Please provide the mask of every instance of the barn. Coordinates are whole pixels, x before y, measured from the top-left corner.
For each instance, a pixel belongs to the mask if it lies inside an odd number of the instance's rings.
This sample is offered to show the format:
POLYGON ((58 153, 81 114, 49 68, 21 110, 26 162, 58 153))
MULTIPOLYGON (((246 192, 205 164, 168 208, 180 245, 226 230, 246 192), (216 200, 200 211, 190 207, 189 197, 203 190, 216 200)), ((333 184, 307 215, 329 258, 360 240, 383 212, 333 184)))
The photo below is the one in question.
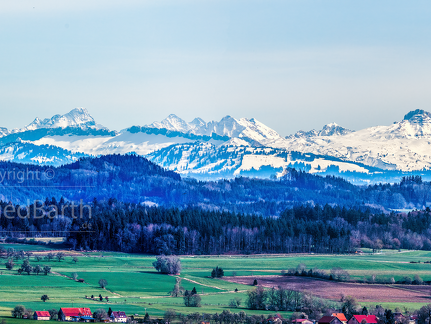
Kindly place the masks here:
POLYGON ((92 314, 90 309, 88 308, 61 308, 59 312, 58 313, 58 319, 61 321, 78 321, 82 318, 92 318, 92 314))
POLYGON ((377 324, 378 322, 378 320, 376 316, 374 315, 354 315, 348 322, 348 324, 377 324))
POLYGON ((33 315, 33 319, 36 320, 50 320, 50 313, 47 311, 35 311, 33 315))

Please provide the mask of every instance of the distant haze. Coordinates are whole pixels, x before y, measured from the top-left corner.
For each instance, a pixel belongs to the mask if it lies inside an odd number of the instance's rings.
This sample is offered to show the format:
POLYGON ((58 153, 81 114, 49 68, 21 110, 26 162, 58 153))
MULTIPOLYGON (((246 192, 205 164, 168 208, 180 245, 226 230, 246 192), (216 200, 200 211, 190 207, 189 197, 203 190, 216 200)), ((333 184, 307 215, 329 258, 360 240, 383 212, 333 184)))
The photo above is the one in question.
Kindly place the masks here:
POLYGON ((395 0, 371 1, 318 1, 192 0, 95 0, 90 2, 82 0, 24 0, 0 2, 0 106, 3 113, 0 125, 9 128, 22 127, 32 122, 37 117, 44 118, 66 113, 75 107, 86 107, 97 122, 117 131, 133 125, 144 125, 161 120, 173 113, 189 122, 198 116, 206 121, 219 120, 224 116, 255 118, 284 136, 300 130, 321 129, 323 125, 333 122, 352 130, 400 121, 407 112, 417 109, 431 110, 431 45, 431 3, 427 1, 404 2, 395 0))

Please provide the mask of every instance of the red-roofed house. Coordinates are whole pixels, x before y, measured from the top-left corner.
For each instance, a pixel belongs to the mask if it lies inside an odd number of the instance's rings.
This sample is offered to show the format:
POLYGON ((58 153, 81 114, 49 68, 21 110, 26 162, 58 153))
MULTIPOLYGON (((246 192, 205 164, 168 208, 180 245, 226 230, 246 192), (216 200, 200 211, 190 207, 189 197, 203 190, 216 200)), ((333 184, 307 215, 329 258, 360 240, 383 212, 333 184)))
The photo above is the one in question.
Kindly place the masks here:
POLYGON ((282 317, 278 314, 274 315, 276 316, 271 316, 267 319, 267 323, 276 324, 281 324, 282 322, 282 317))
POLYGON ((344 324, 335 316, 323 316, 318 322, 318 324, 344 324))
POLYGON ((82 317, 88 318, 91 318, 92 316, 91 310, 88 308, 61 308, 59 312, 58 313, 58 319, 62 321, 80 321, 78 320, 82 317))
POLYGON ((377 324, 378 322, 377 317, 374 315, 354 315, 348 322, 348 324, 360 324, 364 321, 368 324, 377 324))
POLYGON ((120 322, 124 323, 127 322, 127 314, 126 316, 125 312, 119 311, 117 312, 112 312, 110 318, 111 318, 113 322, 120 322))
POLYGON ((344 313, 333 313, 332 316, 334 316, 338 318, 343 324, 346 324, 348 322, 346 317, 344 313))
POLYGON ((35 311, 33 315, 33 319, 36 320, 50 320, 50 313, 47 311, 35 311))

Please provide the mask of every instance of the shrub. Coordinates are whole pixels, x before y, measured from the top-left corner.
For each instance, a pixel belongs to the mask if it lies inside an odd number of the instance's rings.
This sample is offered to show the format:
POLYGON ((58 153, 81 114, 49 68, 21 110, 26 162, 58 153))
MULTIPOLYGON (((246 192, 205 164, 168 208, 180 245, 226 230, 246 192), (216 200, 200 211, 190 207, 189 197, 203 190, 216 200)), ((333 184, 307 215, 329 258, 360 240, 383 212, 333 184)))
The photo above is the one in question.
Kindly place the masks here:
POLYGON ((184 299, 184 303, 186 307, 201 307, 201 297, 197 294, 190 294, 187 290, 183 298, 184 299))
POLYGON ((153 264, 154 268, 158 271, 164 274, 179 274, 181 270, 181 265, 180 260, 178 257, 174 256, 158 256, 153 264))

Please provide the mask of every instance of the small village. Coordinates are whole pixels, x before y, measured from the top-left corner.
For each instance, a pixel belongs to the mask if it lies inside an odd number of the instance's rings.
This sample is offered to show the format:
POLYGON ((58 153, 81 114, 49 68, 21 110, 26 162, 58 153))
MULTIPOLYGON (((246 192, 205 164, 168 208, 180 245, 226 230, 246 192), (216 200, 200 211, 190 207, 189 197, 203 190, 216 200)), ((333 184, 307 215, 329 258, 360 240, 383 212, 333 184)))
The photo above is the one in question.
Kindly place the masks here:
MULTIPOLYGON (((67 322, 79 322, 90 323, 94 322, 111 323, 128 323, 147 322, 145 319, 136 321, 134 315, 128 316, 122 311, 112 311, 110 307, 105 316, 101 316, 100 309, 98 314, 93 314, 89 308, 61 308, 56 315, 49 311, 35 311, 33 316, 23 315, 22 318, 43 321, 53 320, 67 322)), ((384 319, 380 320, 376 315, 352 315, 349 320, 344 313, 333 313, 330 315, 326 315, 317 320, 311 320, 307 318, 286 319, 279 315, 269 315, 267 318, 255 323, 270 323, 279 324, 283 323, 300 324, 378 324, 384 322, 384 319)), ((393 313, 394 322, 398 324, 417 324, 418 320, 418 315, 406 316, 399 312, 393 313)), ((195 318, 195 321, 186 322, 191 323, 209 324, 212 322, 207 319, 202 320, 195 318)), ((157 323, 163 323, 168 324, 172 322, 174 318, 170 317, 166 320, 156 320, 157 323)), ((230 323, 220 319, 219 323, 230 323)), ((148 316, 148 322, 153 322, 155 321, 151 321, 148 316)))
MULTIPOLYGON (((110 322, 119 323, 125 323, 131 320, 124 311, 112 311, 110 307, 107 313, 106 312, 106 317, 104 316, 97 318, 94 317, 90 309, 91 308, 60 308, 57 314, 52 314, 48 311, 35 311, 32 317, 30 315, 30 319, 44 321, 48 321, 56 317, 58 321, 75 322, 102 322, 106 323, 110 322)), ((23 315, 23 318, 27 318, 29 316, 23 315)))

